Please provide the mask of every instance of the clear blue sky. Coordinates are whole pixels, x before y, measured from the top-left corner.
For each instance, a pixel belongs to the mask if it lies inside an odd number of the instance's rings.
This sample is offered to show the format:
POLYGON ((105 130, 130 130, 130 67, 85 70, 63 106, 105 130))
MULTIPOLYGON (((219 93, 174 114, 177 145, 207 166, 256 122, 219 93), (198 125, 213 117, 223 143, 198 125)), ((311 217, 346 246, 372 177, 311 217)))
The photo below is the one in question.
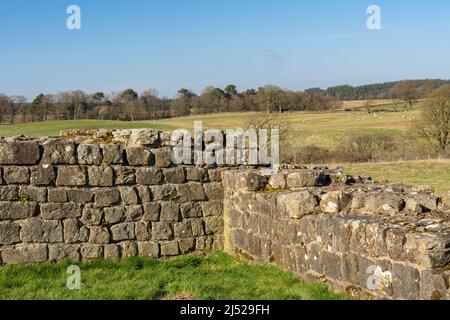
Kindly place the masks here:
POLYGON ((317 0, 311 1, 289 0, 34 0, 0 0, 0 92, 8 94, 24 94, 30 98, 41 92, 56 92, 65 90, 80 89, 88 92, 121 90, 131 87, 138 91, 156 87, 162 95, 172 97, 180 87, 186 87, 198 92, 208 85, 221 86, 234 82, 241 90, 268 84, 276 84, 286 88, 297 90, 318 86, 323 87, 339 84, 362 84, 410 78, 450 78, 450 1, 444 0, 419 1, 413 0, 317 0), (366 27, 366 9, 371 3, 381 6, 383 30, 370 32, 366 27), (71 31, 66 28, 66 8, 72 4, 80 5, 82 12, 82 31, 71 31))

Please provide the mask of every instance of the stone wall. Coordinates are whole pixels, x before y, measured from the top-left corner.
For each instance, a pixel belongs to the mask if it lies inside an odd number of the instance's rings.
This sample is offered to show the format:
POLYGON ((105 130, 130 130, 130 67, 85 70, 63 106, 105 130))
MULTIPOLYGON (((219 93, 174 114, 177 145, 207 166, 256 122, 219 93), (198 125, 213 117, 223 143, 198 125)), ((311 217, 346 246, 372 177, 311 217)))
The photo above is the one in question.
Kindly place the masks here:
POLYGON ((326 283, 336 290, 367 298, 422 299, 449 299, 450 253, 450 198, 438 198, 429 188, 390 184, 374 183, 370 179, 349 177, 338 171, 317 170, 287 170, 274 175, 260 171, 228 172, 224 173, 225 203, 225 251, 259 263, 273 263, 307 280, 318 280, 326 283))
POLYGON ((138 255, 156 258, 174 256, 191 252, 209 252, 223 249, 223 190, 221 182, 221 172, 229 168, 182 166, 174 166, 171 161, 171 151, 174 144, 169 133, 141 130, 109 131, 101 130, 89 132, 65 132, 61 138, 45 138, 37 139, 17 138, 0 140, 0 264, 31 263, 61 260, 67 258, 74 261, 97 258, 116 259, 123 257, 138 255))

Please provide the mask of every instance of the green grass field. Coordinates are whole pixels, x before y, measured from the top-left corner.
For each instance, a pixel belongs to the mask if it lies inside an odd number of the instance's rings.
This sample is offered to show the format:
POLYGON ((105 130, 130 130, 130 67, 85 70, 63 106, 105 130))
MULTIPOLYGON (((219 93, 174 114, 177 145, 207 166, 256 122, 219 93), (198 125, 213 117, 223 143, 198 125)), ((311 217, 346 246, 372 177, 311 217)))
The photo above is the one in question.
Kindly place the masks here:
POLYGON ((450 191, 450 180, 449 176, 450 170, 450 160, 433 160, 428 161, 420 161, 402 162, 375 164, 349 164, 345 165, 346 173, 357 175, 367 175, 379 180, 388 180, 392 182, 416 185, 424 185, 433 187, 439 195, 443 195, 450 191))
POLYGON ((33 300, 75 299, 114 300, 120 299, 137 300, 179 299, 186 298, 204 300, 242 299, 247 300, 326 300, 349 299, 346 295, 332 293, 322 284, 306 284, 297 279, 293 274, 284 272, 273 266, 255 266, 248 263, 239 261, 223 253, 219 253, 206 257, 185 256, 171 260, 160 261, 143 258, 129 258, 119 262, 95 261, 80 264, 81 274, 81 290, 70 290, 66 288, 68 261, 55 264, 40 264, 32 266, 8 266, 0 268, 0 300, 6 299, 33 300))

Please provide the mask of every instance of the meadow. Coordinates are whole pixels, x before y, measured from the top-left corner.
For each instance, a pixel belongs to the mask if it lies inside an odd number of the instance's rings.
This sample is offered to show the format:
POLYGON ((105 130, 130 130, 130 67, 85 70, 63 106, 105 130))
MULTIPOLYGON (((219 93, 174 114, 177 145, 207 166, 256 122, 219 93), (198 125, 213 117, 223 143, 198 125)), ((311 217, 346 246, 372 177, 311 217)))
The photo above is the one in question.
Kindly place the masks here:
MULTIPOLYGON (((332 112, 300 112, 286 113, 279 116, 290 136, 301 145, 308 145, 312 144, 331 149, 338 147, 338 143, 345 137, 360 134, 381 134, 389 136, 398 141, 408 141, 408 147, 424 150, 425 146, 414 140, 411 134, 415 122, 420 116, 420 104, 415 106, 411 111, 392 112, 392 105, 388 101, 373 108, 381 108, 386 111, 375 112, 360 111, 346 112, 342 111, 332 112)), ((246 128, 251 120, 260 115, 253 113, 223 113, 150 121, 127 122, 117 121, 82 120, 70 121, 56 121, 18 125, 0 125, 0 136, 8 137, 20 135, 31 136, 58 136, 61 130, 76 129, 96 129, 101 128, 110 129, 149 128, 161 130, 173 130, 181 128, 193 129, 194 121, 202 121, 204 129, 223 129, 246 128)), ((357 175, 370 175, 377 179, 387 179, 393 182, 403 182, 412 184, 429 185, 435 188, 441 195, 450 190, 450 161, 431 161, 403 161, 386 163, 358 164, 346 164, 345 167, 348 172, 357 175)))

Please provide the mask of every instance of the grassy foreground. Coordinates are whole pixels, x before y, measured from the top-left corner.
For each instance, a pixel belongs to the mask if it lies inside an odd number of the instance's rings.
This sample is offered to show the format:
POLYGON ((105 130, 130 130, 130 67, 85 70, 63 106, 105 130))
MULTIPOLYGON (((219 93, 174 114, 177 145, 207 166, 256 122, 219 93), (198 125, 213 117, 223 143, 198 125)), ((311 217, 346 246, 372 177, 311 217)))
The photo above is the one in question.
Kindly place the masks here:
POLYGON ((355 175, 364 175, 371 176, 375 179, 380 180, 388 180, 392 182, 416 185, 425 185, 433 187, 439 195, 443 195, 450 191, 450 181, 449 177, 450 169, 450 160, 431 160, 429 161, 414 161, 374 164, 348 164, 344 166, 347 173, 355 175))
POLYGON ((37 299, 42 300, 65 299, 114 300, 118 299, 137 300, 150 300, 190 298, 205 300, 241 299, 248 300, 325 300, 348 299, 345 295, 332 293, 322 284, 305 284, 289 273, 283 272, 272 266, 255 266, 238 260, 224 253, 219 253, 206 257, 186 256, 170 260, 161 261, 142 258, 129 258, 119 262, 99 261, 81 263, 81 290, 70 290, 66 288, 68 261, 55 264, 40 264, 32 266, 8 266, 0 268, 0 299, 37 299))

